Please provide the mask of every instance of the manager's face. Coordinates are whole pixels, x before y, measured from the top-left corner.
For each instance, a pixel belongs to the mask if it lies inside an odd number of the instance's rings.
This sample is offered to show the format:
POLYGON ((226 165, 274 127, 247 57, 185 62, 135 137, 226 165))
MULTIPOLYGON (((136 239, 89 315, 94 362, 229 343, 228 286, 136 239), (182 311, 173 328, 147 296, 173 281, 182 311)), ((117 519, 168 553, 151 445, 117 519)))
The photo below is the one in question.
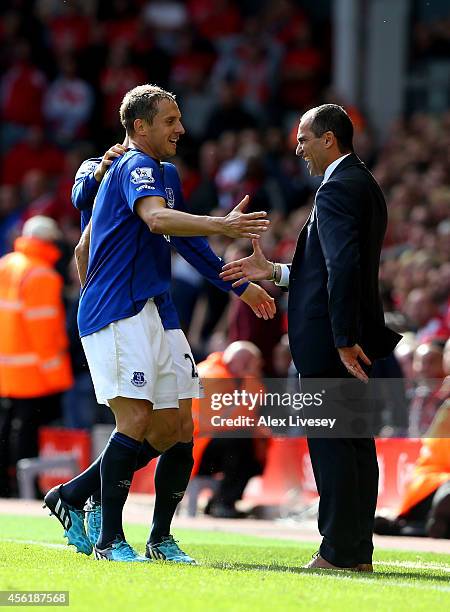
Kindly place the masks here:
POLYGON ((302 118, 300 122, 297 134, 297 142, 296 155, 303 158, 306 162, 310 175, 314 176, 319 175, 323 175, 327 165, 327 149, 325 145, 325 135, 318 137, 312 132, 311 127, 312 117, 306 114, 302 118))
POLYGON ((186 132, 181 122, 181 114, 176 103, 168 99, 164 99, 159 102, 158 111, 151 124, 145 123, 145 139, 155 158, 160 159, 174 156, 177 151, 178 138, 186 132))

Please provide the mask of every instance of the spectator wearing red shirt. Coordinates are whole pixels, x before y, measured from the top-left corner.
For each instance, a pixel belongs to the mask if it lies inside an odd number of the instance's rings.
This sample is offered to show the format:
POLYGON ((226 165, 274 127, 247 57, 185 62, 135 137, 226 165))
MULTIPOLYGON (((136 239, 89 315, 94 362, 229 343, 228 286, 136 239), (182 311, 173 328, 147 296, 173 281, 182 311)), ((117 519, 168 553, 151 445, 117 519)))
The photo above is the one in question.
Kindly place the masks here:
POLYGON ((311 29, 307 21, 298 23, 295 38, 288 46, 281 65, 280 86, 280 99, 286 107, 298 111, 313 104, 319 91, 321 71, 323 62, 321 53, 312 43, 311 29))
POLYGON ((32 217, 38 215, 43 215, 57 220, 61 217, 56 196, 48 177, 41 170, 33 169, 26 173, 21 184, 21 196, 25 207, 22 214, 23 222, 32 217))
POLYGON ((146 81, 146 75, 139 67, 132 64, 128 46, 122 42, 116 42, 110 49, 109 57, 106 62, 105 67, 100 76, 100 86, 103 99, 103 122, 105 127, 112 132, 116 132, 119 127, 119 122, 118 109, 125 94, 127 92, 134 87, 146 81))
POLYGON ((292 0, 278 0, 275 2, 268 2, 265 11, 265 29, 273 34, 274 37, 284 46, 289 44, 295 39, 298 27, 307 22, 307 18, 303 10, 298 7, 296 2, 292 0))
POLYGON ((189 0, 188 4, 190 13, 200 33, 206 38, 216 43, 218 40, 235 34, 241 30, 241 15, 234 1, 232 0, 189 0))
POLYGON ((442 345, 436 342, 428 342, 419 345, 415 351, 413 359, 413 370, 418 384, 414 392, 414 396, 411 402, 409 410, 409 435, 413 437, 420 437, 424 435, 426 431, 430 426, 437 411, 441 405, 448 397, 448 386, 442 386, 444 376, 443 361, 443 350, 442 345))
POLYGON ((195 35, 193 29, 187 27, 177 34, 177 49, 173 57, 170 78, 171 85, 176 89, 185 87, 191 80, 193 74, 197 73, 202 76, 210 73, 214 63, 216 54, 214 48, 209 41, 195 35))
POLYGON ((76 139, 87 137, 87 127, 93 107, 94 95, 91 86, 78 75, 76 61, 71 55, 65 55, 59 61, 59 67, 60 71, 56 78, 50 85, 44 98, 44 113, 54 141, 63 146, 76 139))
POLYGON ((127 43, 130 47, 137 38, 140 18, 135 6, 133 6, 126 0, 114 0, 108 3, 107 11, 105 11, 105 20, 102 25, 105 40, 109 46, 119 41, 127 43))
POLYGON ((408 295, 404 305, 404 311, 409 321, 416 332, 416 340, 420 343, 429 341, 433 339, 441 339, 444 341, 449 337, 450 331, 448 327, 444 316, 440 313, 438 304, 435 301, 430 291, 426 288, 414 288, 408 295))
POLYGON ((51 45, 56 56, 64 52, 79 52, 84 50, 92 43, 92 35, 94 23, 92 19, 82 13, 81 6, 76 1, 72 0, 71 2, 60 3, 58 7, 58 13, 55 17, 53 12, 45 16, 49 30, 51 45))
POLYGON ((268 105, 272 100, 278 84, 278 72, 282 49, 273 39, 261 33, 261 22, 256 18, 248 18, 245 23, 243 33, 236 36, 222 48, 219 59, 214 69, 213 81, 216 85, 227 79, 235 82, 237 95, 247 110, 262 119, 266 119, 269 111, 268 105))
POLYGON ((46 140, 42 129, 38 127, 32 127, 28 131, 25 139, 14 146, 3 158, 2 179, 2 183, 10 185, 18 185, 29 170, 37 169, 49 176, 57 176, 61 171, 64 164, 64 156, 60 149, 46 140))
POLYGON ((10 67, 6 71, 1 81, 1 110, 3 125, 2 133, 3 148, 7 149, 23 136, 26 127, 35 125, 42 126, 44 121, 42 112, 43 98, 46 86, 46 80, 44 74, 30 62, 31 48, 25 40, 19 40, 13 50, 13 61, 10 67))

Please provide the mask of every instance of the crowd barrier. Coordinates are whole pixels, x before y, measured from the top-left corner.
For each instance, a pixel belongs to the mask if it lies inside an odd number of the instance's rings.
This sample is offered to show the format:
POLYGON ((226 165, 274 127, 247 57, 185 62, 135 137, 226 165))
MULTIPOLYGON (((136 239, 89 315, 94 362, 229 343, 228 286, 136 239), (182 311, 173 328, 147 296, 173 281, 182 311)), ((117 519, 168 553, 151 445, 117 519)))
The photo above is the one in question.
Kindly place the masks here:
MULTIPOLYGON (((266 466, 262 476, 252 478, 247 487, 244 499, 257 505, 282 505, 292 501, 293 497, 305 504, 311 503, 318 497, 305 438, 272 438, 269 443, 266 466)), ((396 508, 419 453, 421 445, 420 439, 393 439, 378 439, 376 443, 380 473, 378 506, 382 508, 396 508)), ((47 427, 40 430, 40 456, 49 457, 61 453, 71 453, 76 457, 81 469, 85 469, 91 462, 91 436, 86 431, 47 427)), ((156 462, 152 461, 149 466, 138 471, 134 476, 131 492, 153 494, 154 490, 153 478, 156 462)), ((59 483, 70 479, 73 475, 69 470, 55 468, 42 474, 40 480, 41 490, 46 490, 59 483)), ((106 437, 109 432, 103 432, 106 437)))

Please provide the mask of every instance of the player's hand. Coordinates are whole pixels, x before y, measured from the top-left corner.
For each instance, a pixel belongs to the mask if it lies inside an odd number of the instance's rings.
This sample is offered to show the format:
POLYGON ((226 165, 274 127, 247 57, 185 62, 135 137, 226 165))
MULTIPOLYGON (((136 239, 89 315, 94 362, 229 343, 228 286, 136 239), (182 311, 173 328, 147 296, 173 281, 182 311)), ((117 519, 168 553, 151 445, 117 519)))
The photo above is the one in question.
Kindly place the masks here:
POLYGON ((261 287, 253 283, 250 283, 246 290, 241 294, 240 299, 250 306, 250 307, 258 318, 262 318, 265 320, 272 319, 276 312, 275 300, 261 287))
POLYGON ((102 180, 107 170, 114 160, 122 155, 126 152, 127 148, 122 144, 117 143, 113 146, 103 155, 101 163, 97 167, 94 173, 95 178, 99 183, 102 180))
POLYGON ((273 265, 265 257, 262 251, 258 240, 253 238, 252 243, 254 251, 251 256, 225 264, 222 269, 220 276, 224 281, 235 281, 232 286, 237 287, 248 281, 265 280, 271 280, 273 273, 273 265))
POLYGON ((349 347, 337 348, 342 362, 350 374, 366 384, 369 380, 367 375, 362 368, 359 360, 360 360, 367 365, 371 365, 370 359, 366 356, 361 347, 357 344, 353 345, 355 346, 349 347))
POLYGON ((249 201, 249 197, 247 194, 237 206, 226 215, 223 219, 223 229, 222 233, 227 236, 233 238, 259 238, 262 232, 265 232, 268 228, 270 221, 266 219, 267 213, 264 211, 249 213, 247 214, 243 212, 249 201))

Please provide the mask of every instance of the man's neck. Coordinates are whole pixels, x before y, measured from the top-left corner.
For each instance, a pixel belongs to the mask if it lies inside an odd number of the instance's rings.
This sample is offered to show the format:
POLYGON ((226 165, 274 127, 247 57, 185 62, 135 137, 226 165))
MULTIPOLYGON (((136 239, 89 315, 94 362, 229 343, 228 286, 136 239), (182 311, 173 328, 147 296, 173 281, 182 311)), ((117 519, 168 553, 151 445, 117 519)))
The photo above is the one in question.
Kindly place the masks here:
POLYGON ((156 156, 151 148, 146 145, 146 143, 137 138, 130 138, 128 147, 131 148, 137 149, 143 153, 147 154, 149 156, 158 161, 160 161, 158 157, 156 156))
POLYGON ((331 172, 333 172, 335 168, 339 165, 341 160, 345 157, 350 154, 350 152, 346 152, 344 153, 340 153, 333 158, 328 164, 325 169, 323 174, 324 178, 324 181, 328 179, 331 172))
POLYGON ((343 157, 349 154, 350 152, 351 151, 343 152, 337 151, 335 155, 330 159, 329 159, 326 167, 325 170, 332 164, 343 157))

